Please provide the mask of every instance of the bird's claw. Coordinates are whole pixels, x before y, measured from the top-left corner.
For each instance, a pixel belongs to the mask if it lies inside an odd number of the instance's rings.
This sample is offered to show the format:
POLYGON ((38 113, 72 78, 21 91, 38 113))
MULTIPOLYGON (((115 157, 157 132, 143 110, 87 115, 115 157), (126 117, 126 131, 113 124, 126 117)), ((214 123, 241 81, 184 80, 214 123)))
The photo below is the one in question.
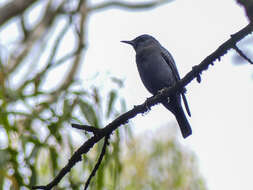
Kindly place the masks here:
POLYGON ((158 94, 160 94, 164 93, 165 89, 160 89, 162 90, 158 90, 158 94))
POLYGON ((145 102, 145 107, 147 110, 148 112, 150 110, 150 106, 147 104, 149 104, 149 100, 152 98, 147 98, 147 100, 145 102))
MULTIPOLYGON (((157 93, 159 94, 163 94, 165 90, 166 89, 161 89, 160 91, 159 89, 157 93)), ((168 96, 167 98, 168 104, 170 102, 170 98, 168 96)))

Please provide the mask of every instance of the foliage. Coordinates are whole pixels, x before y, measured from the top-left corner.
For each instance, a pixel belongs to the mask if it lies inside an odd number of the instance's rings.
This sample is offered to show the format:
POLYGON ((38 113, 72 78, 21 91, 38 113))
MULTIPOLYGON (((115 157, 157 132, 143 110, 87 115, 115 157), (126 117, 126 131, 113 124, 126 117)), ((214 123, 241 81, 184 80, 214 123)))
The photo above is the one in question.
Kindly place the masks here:
POLYGON ((206 187, 203 179, 200 175, 197 166, 197 161, 193 154, 186 147, 182 147, 175 136, 172 136, 173 132, 168 130, 168 126, 159 129, 151 135, 146 133, 136 140, 131 141, 128 145, 128 149, 122 158, 123 159, 122 163, 123 171, 121 177, 121 183, 124 188, 123 189, 151 189, 158 190, 156 189, 191 190, 204 190, 206 187), (149 139, 147 143, 147 135, 149 139))
MULTIPOLYGON (((40 113, 36 114, 32 111, 20 112, 15 111, 22 103, 21 101, 9 103, 4 107, 2 103, 1 114, 1 132, 6 139, 1 138, 1 149, 0 153, 1 163, 1 187, 11 187, 15 189, 19 189, 23 186, 27 187, 41 183, 46 183, 63 167, 67 160, 81 142, 90 135, 78 131, 69 127, 71 122, 76 122, 85 121, 89 124, 101 128, 103 125, 103 121, 107 120, 104 115, 108 114, 115 117, 121 110, 117 111, 116 107, 111 105, 120 101, 117 93, 113 89, 108 93, 107 103, 104 111, 101 103, 100 94, 96 94, 96 101, 94 98, 94 92, 88 92, 81 95, 72 95, 76 93, 71 91, 65 93, 59 100, 48 105, 46 105, 47 109, 40 113), (116 93, 113 101, 109 94, 116 93), (53 109, 57 106, 57 110, 53 109), (110 110, 105 109, 110 107, 110 110)), ((90 155, 83 158, 83 168, 81 171, 77 166, 77 171, 73 170, 62 185, 66 187, 70 186, 74 189, 83 184, 83 180, 91 170, 96 160, 96 156, 100 151, 101 147, 100 143, 90 155), (84 168, 88 172, 81 173, 84 168)), ((119 142, 120 138, 114 138, 111 142, 111 146, 116 146, 119 142)), ((119 155, 113 151, 110 156, 112 160, 119 155)), ((23 102, 26 103, 26 98, 23 102)))

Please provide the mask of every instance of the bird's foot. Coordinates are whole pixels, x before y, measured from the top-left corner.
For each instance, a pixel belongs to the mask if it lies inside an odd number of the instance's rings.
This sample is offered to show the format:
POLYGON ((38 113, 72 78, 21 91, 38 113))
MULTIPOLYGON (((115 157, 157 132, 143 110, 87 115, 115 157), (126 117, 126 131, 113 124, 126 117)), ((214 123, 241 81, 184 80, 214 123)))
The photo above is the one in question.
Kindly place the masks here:
POLYGON ((147 98, 147 100, 145 102, 145 106, 147 111, 151 110, 149 104, 149 100, 152 98, 147 98))
MULTIPOLYGON (((157 94, 163 95, 162 94, 164 93, 165 89, 160 89, 162 90, 158 90, 157 94)), ((168 104, 170 102, 170 98, 168 96, 167 98, 168 104)))
POLYGON ((163 95, 166 90, 164 88, 162 89, 157 91, 157 94, 162 95, 160 96, 167 97, 163 95))
POLYGON ((158 94, 160 94, 164 93, 165 89, 164 88, 160 90, 158 90, 158 94))
MULTIPOLYGON (((158 94, 162 95, 164 93, 165 89, 163 87, 162 89, 157 91, 157 95, 158 94)), ((167 97, 169 103, 170 100, 170 97, 167 97)))

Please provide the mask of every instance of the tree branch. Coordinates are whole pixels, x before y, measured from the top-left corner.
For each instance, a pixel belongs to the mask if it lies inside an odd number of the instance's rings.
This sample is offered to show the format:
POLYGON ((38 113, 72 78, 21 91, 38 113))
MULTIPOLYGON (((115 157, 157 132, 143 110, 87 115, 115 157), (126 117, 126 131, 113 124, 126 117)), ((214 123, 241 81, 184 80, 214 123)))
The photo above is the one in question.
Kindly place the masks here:
POLYGON ((109 143, 108 144, 109 136, 106 136, 104 142, 103 147, 98 160, 95 166, 90 175, 85 184, 85 186, 84 190, 86 190, 88 187, 93 176, 95 176, 96 172, 97 171, 99 167, 106 152, 106 148, 109 143))
POLYGON ((253 64, 252 60, 246 56, 243 52, 244 51, 241 51, 235 44, 234 49, 242 58, 243 58, 251 64, 253 64))
POLYGON ((0 8, 0 26, 4 24, 13 17, 14 17, 22 13, 30 6, 38 0, 14 0, 12 1, 11 1, 7 4, 4 6, 0 8))
POLYGON ((92 6, 88 8, 88 11, 95 11, 111 7, 115 7, 129 9, 133 10, 134 9, 143 9, 152 8, 154 7, 170 1, 172 0, 152 0, 154 1, 143 3, 135 3, 125 2, 113 1, 105 2, 92 6))
POLYGON ((95 135, 97 135, 100 131, 100 129, 92 126, 86 125, 72 124, 71 125, 72 127, 78 129, 83 130, 87 132, 91 132, 95 135))
POLYGON ((194 79, 199 77, 204 70, 208 69, 209 65, 214 63, 215 60, 219 59, 224 55, 231 49, 235 46, 235 44, 247 35, 253 31, 253 24, 250 24, 235 34, 231 35, 231 38, 221 45, 218 49, 208 56, 198 65, 193 67, 192 71, 191 71, 184 77, 179 81, 172 87, 168 88, 164 88, 164 90, 160 93, 147 99, 144 103, 135 107, 129 111, 121 115, 105 127, 100 130, 100 132, 89 139, 76 151, 70 159, 68 163, 52 181, 48 185, 44 186, 35 186, 31 189, 43 189, 48 190, 59 183, 61 180, 71 169, 78 161, 81 161, 81 155, 86 153, 99 141, 103 138, 107 137, 111 134, 118 128, 122 125, 125 124, 132 118, 139 114, 142 114, 147 111, 153 106, 161 102, 165 98, 181 90, 194 79))

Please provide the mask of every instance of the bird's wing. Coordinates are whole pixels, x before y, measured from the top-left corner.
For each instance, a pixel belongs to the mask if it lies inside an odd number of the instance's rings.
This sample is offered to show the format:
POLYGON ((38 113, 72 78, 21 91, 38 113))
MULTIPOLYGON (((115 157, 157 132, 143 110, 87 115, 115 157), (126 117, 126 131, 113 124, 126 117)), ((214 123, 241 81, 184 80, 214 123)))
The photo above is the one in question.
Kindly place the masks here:
MULTIPOLYGON (((180 77, 177 69, 176 66, 175 62, 172 56, 166 49, 162 47, 162 49, 161 54, 164 59, 172 71, 174 76, 175 76, 176 81, 179 81, 180 79, 180 77)), ((183 100, 183 101, 187 112, 190 117, 191 115, 191 114, 188 104, 185 94, 186 92, 186 88, 184 88, 182 94, 181 92, 183 100)))
POLYGON ((179 82, 180 78, 178 71, 176 67, 175 62, 172 56, 166 49, 162 47, 162 51, 161 52, 162 56, 167 63, 168 65, 171 69, 176 79, 177 82, 178 80, 179 82))

